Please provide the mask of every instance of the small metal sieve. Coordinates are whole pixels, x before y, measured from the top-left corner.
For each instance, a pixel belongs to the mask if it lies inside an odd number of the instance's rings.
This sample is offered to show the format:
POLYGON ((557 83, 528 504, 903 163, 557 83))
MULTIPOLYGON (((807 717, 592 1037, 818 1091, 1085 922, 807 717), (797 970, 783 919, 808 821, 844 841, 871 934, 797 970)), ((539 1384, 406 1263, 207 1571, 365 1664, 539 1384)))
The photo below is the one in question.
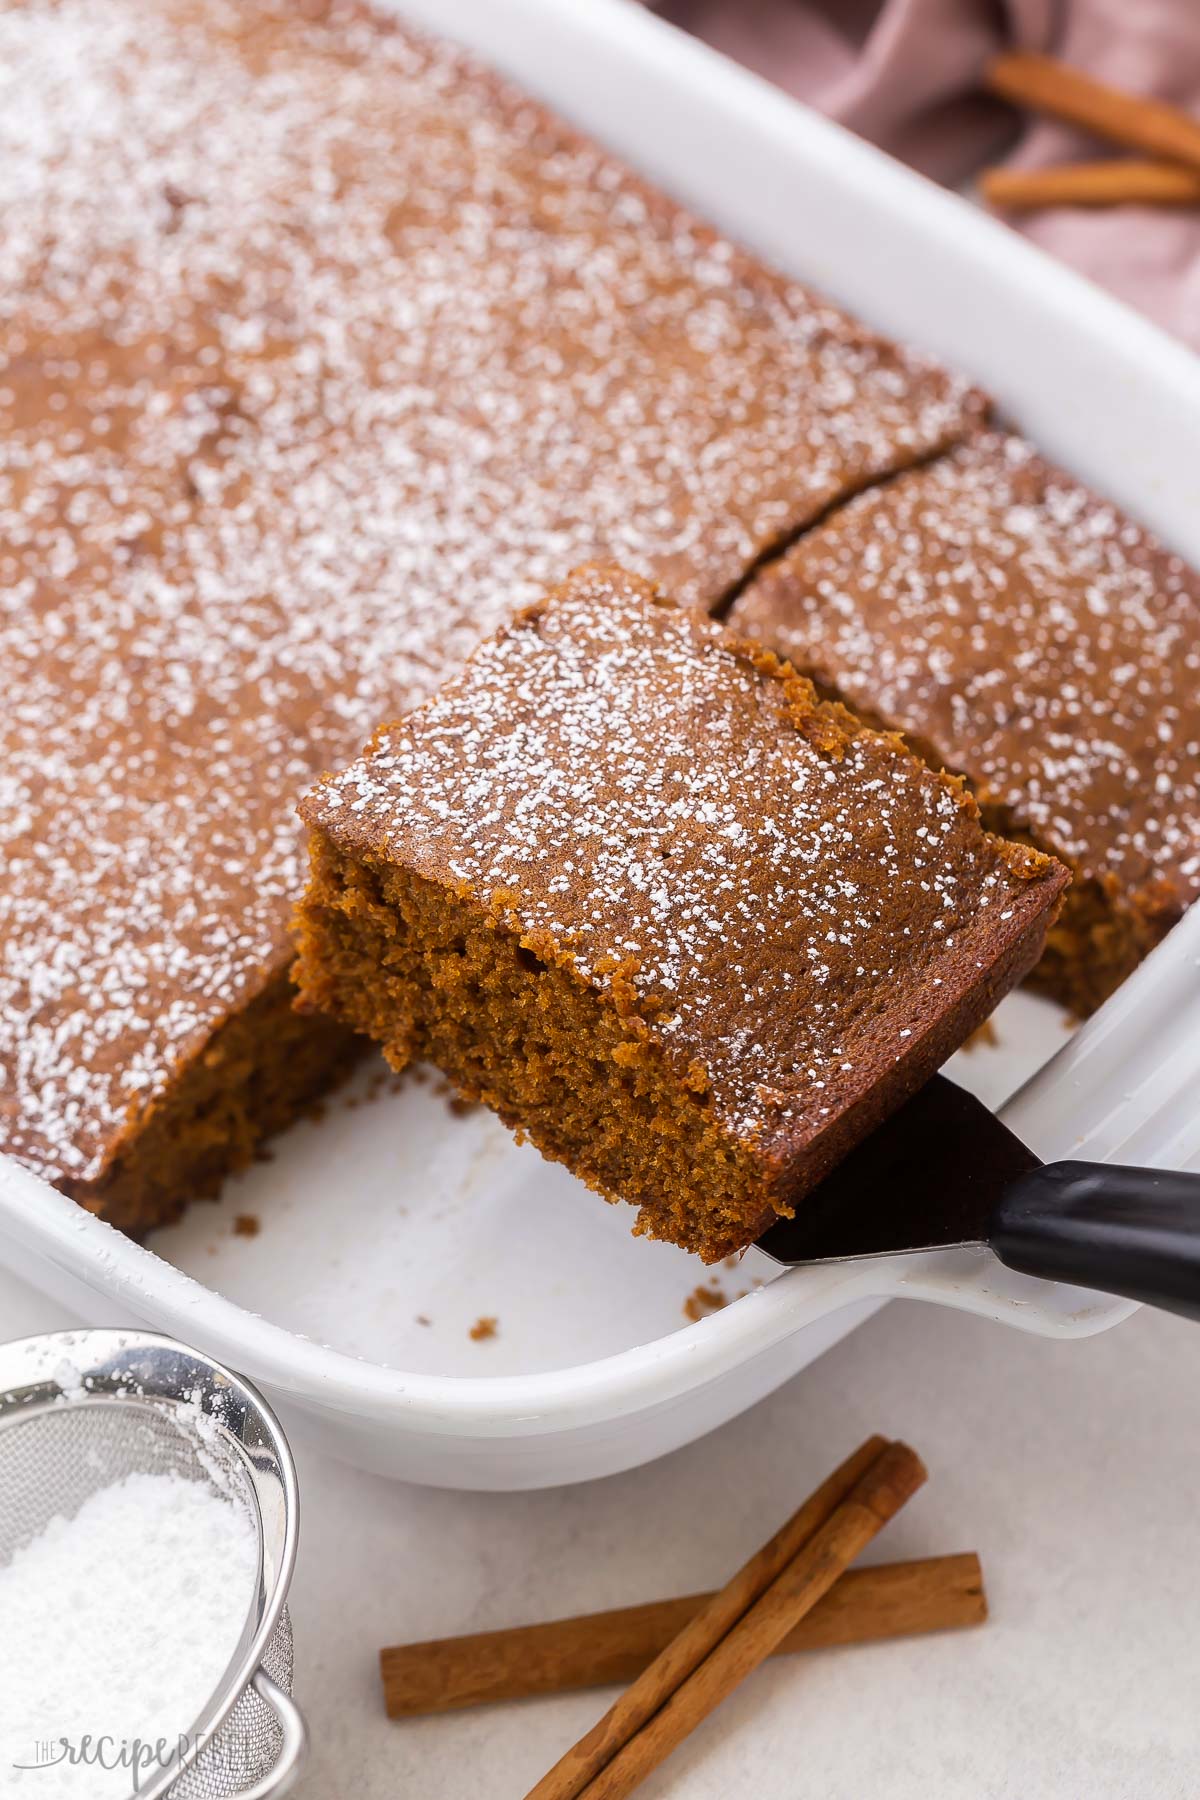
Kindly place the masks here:
POLYGON ((298 1522, 296 1474, 290 1451, 274 1415, 251 1384, 186 1346, 151 1332, 98 1329, 56 1333, 0 1346, 0 1567, 59 1515, 72 1516, 94 1491, 135 1472, 174 1474, 211 1484, 245 1508, 258 1529, 258 1579, 244 1626, 221 1681, 199 1719, 183 1722, 185 1741, 168 1762, 143 1771, 136 1800, 275 1800, 292 1789, 307 1745, 303 1719, 291 1699, 292 1635, 285 1600, 295 1558, 298 1522))

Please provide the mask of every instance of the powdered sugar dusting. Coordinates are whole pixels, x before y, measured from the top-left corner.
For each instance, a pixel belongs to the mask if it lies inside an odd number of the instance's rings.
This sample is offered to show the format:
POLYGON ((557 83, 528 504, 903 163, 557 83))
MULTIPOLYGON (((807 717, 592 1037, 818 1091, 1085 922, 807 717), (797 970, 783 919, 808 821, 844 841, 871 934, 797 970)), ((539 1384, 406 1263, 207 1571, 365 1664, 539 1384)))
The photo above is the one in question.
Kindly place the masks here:
POLYGON ((1194 573, 1120 512, 1044 462, 1021 440, 986 432, 948 457, 849 504, 754 584, 734 609, 736 621, 836 686, 847 699, 922 739, 1078 870, 1151 907, 1179 910, 1200 894, 1200 586, 1194 573))
POLYGON ((308 796, 303 813, 344 848, 400 863, 507 911, 533 950, 549 959, 567 952, 581 976, 610 994, 631 982, 639 1011, 684 1070, 704 1069, 716 1107, 741 1135, 821 1123, 905 1047, 1053 899, 1053 885, 1026 882, 1011 870, 952 785, 880 735, 847 731, 804 685, 763 672, 719 626, 651 599, 645 585, 612 571, 583 570, 548 603, 480 648, 463 674, 410 718, 380 733, 363 758, 308 796))
POLYGON ((100 1173, 129 1112, 161 1093, 173 1069, 287 960, 286 920, 302 874, 293 800, 321 770, 345 760, 373 725, 428 693, 483 632, 583 557, 611 554, 667 577, 686 600, 715 603, 763 550, 844 492, 957 436, 979 405, 965 388, 755 266, 527 101, 451 53, 345 5, 301 7, 251 0, 27 0, 0 13, 0 658, 5 688, 0 765, 0 1090, 5 1146, 53 1176, 87 1181, 100 1173))

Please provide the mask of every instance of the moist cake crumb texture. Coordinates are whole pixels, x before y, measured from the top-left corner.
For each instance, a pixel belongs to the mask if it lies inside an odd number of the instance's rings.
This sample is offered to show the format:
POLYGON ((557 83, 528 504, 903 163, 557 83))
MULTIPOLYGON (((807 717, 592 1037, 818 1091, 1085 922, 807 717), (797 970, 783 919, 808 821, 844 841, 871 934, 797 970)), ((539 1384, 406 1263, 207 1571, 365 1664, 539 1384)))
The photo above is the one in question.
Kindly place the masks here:
POLYGON ((909 735, 935 763, 967 775, 993 828, 1022 834, 1072 867, 1075 880, 1038 978, 1077 1011, 1086 1013, 1107 996, 1200 892, 1200 585, 1194 572, 1115 508, 1042 460, 1022 440, 987 431, 929 466, 904 474, 839 509, 760 575, 734 606, 733 624, 769 643, 852 707, 909 735))
MULTIPOLYGON (((4 1147, 114 1218, 143 1226, 200 1165, 220 1174, 223 1099, 199 1069, 230 1017, 284 976, 302 852, 293 803, 319 773, 351 756, 373 726, 427 695, 487 630, 582 558, 614 555, 664 578, 690 604, 716 606, 756 560, 839 497, 954 440, 982 410, 974 392, 748 259, 534 104, 457 53, 342 3, 310 8, 251 0, 27 0, 0 9, 0 656, 6 699, 0 721, 0 1125, 4 1147), (157 1108, 162 1142, 132 1191, 123 1160, 157 1108), (184 1096, 192 1164, 176 1162, 184 1096)), ((297 1103, 282 1065, 265 1081, 276 1120, 297 1103)), ((237 1125, 240 1157, 260 1126, 248 1115, 237 1125)))
POLYGON ((929 770, 896 739, 866 729, 777 660, 618 571, 590 568, 480 647, 463 672, 414 714, 378 733, 360 760, 309 794, 301 810, 315 830, 315 878, 304 912, 299 981, 305 1000, 380 1038, 394 1062, 425 1055, 604 1191, 642 1200, 642 1227, 717 1256, 748 1241, 858 1135, 946 1056, 1034 959, 1067 876, 1036 852, 987 837, 962 786, 929 770), (704 1219, 722 1200, 716 1145, 735 1167, 727 1212, 704 1219), (566 1142, 564 1124, 592 1085, 596 1112, 566 1142), (609 1130, 628 1166, 605 1169, 602 1140, 609 1130), (493 958, 510 960, 502 995, 493 958), (623 1118, 628 1100, 654 1102, 623 1118))

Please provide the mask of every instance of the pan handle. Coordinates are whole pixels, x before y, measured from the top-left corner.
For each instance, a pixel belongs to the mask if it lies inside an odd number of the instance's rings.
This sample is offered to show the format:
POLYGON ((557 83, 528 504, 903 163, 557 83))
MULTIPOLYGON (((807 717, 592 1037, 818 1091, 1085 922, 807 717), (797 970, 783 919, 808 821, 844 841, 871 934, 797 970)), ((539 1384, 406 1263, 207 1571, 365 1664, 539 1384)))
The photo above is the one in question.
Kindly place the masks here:
POLYGON ((1200 1321, 1200 1174, 1079 1162, 1057 1162, 1010 1181, 992 1215, 988 1242, 1003 1263, 1019 1272, 1123 1296, 1200 1321))

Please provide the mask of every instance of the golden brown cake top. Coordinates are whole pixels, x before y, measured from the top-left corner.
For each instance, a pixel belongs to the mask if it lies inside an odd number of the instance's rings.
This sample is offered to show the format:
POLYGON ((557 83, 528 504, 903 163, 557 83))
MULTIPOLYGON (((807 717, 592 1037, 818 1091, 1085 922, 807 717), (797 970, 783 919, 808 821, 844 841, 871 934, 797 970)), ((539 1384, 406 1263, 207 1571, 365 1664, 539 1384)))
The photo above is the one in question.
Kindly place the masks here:
POLYGON ((1059 896, 1066 878, 1059 866, 986 836, 961 785, 931 771, 895 738, 868 730, 779 661, 692 612, 668 605, 637 577, 593 566, 485 642, 460 674, 408 718, 381 730, 359 760, 306 796, 301 813, 348 854, 400 865, 500 913, 542 961, 566 962, 623 1011, 637 1014, 739 1135, 789 1141, 815 1132, 877 1083, 1059 896))
POLYGON ((1200 580, 1140 527, 1012 437, 983 432, 956 452, 848 504, 754 582, 733 613, 738 627, 762 637, 858 706, 929 745, 939 760, 969 775, 981 794, 1077 868, 1150 911, 1178 909, 1200 894, 1200 580))
POLYGON ((220 1022, 287 962, 287 916, 302 879, 294 800, 318 773, 353 753, 372 726, 426 694, 488 628, 584 556, 620 555, 700 605, 718 600, 761 552, 839 495, 959 434, 980 403, 965 387, 746 258, 530 101, 454 52, 352 8, 244 0, 0 0, 0 660, 6 704, 0 711, 0 1143, 58 1179, 94 1179, 125 1129, 220 1022))

